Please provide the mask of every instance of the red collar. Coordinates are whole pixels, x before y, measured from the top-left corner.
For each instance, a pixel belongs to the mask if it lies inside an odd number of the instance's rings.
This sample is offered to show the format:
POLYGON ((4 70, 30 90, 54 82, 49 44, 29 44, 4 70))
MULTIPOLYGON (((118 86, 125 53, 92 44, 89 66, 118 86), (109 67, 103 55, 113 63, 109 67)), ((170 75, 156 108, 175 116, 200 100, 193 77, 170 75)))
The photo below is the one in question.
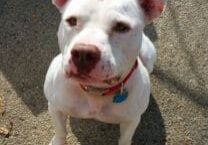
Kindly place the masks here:
POLYGON ((129 79, 132 74, 134 71, 138 66, 138 61, 136 60, 134 65, 131 70, 128 74, 124 79, 123 81, 116 85, 110 88, 106 88, 104 89, 100 88, 96 88, 92 87, 84 86, 81 84, 80 85, 82 89, 86 92, 90 92, 88 93, 92 92, 92 94, 97 94, 99 93, 99 95, 104 96, 109 96, 113 95, 119 91, 120 91, 124 88, 123 87, 129 79), (94 90, 94 93, 93 92, 94 90))

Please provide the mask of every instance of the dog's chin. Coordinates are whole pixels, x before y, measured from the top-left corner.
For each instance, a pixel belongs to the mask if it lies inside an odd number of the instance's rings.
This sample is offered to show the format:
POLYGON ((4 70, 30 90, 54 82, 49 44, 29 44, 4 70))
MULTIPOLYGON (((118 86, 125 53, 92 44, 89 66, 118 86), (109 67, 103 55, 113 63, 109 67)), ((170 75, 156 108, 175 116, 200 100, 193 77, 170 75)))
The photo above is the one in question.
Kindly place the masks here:
POLYGON ((120 82, 121 77, 119 75, 114 77, 106 78, 102 78, 98 79, 95 77, 87 75, 79 74, 71 73, 73 72, 67 73, 66 71, 66 76, 67 78, 72 80, 73 81, 83 85, 95 87, 102 88, 112 87, 113 86, 120 82))

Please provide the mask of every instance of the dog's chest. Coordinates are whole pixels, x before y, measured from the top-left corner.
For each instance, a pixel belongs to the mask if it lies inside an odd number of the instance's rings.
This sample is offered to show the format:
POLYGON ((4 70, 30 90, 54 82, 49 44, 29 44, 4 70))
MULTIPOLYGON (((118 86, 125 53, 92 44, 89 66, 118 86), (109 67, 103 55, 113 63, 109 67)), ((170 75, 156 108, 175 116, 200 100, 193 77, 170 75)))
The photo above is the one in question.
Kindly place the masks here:
POLYGON ((125 102, 120 104, 115 104, 112 102, 113 98, 108 96, 103 97, 83 96, 79 96, 81 97, 71 98, 72 99, 70 104, 72 104, 68 107, 68 111, 71 117, 84 118, 94 119, 109 123, 118 123, 125 115, 125 111, 122 110, 125 104, 125 102))

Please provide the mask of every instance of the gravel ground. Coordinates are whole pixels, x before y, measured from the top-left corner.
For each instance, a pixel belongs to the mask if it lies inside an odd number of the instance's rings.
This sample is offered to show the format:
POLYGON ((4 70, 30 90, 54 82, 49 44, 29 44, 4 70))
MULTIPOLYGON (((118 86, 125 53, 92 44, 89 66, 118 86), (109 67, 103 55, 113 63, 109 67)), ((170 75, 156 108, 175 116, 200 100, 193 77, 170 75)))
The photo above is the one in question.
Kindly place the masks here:
MULTIPOLYGON (((152 83, 152 91, 150 105, 148 109, 145 113, 133 139, 133 145, 208 145, 208 50, 208 32, 207 28, 208 24, 208 4, 207 0, 176 0, 172 1, 168 1, 167 9, 159 19, 147 27, 146 32, 157 47, 158 59, 155 69, 151 77, 152 83)), ((51 60, 58 52, 56 33, 60 17, 59 13, 52 5, 50 0, 45 1, 35 0, 0 0, 0 100, 4 98, 6 102, 6 110, 3 116, 0 116, 0 129, 5 126, 10 127, 10 134, 6 136, 0 135, 0 145, 47 145, 54 132, 50 118, 47 111, 46 101, 42 92, 44 77, 51 60)), ((82 120, 70 118, 68 122, 68 127, 69 133, 67 140, 70 145, 116 145, 119 133, 118 126, 105 124, 91 120, 82 120)))

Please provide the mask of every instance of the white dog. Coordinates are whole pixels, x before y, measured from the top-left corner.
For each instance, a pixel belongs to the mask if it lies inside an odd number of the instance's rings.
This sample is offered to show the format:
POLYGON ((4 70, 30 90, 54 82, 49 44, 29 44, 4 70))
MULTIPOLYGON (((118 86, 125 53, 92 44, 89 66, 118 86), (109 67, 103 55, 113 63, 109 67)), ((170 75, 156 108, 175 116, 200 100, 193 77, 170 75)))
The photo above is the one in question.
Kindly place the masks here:
POLYGON ((52 0, 53 4, 59 9, 62 15, 58 33, 58 40, 61 53, 55 57, 50 66, 46 76, 44 87, 45 95, 48 101, 49 112, 52 117, 55 127, 55 135, 51 141, 50 145, 62 145, 66 143, 66 119, 68 114, 73 117, 84 118, 90 118, 109 123, 113 123, 120 124, 120 134, 119 145, 130 145, 134 133, 140 121, 141 116, 147 108, 149 102, 150 86, 149 73, 151 73, 156 57, 155 49, 151 41, 144 35, 143 31, 144 25, 160 15, 164 7, 164 0, 72 0, 52 0))

